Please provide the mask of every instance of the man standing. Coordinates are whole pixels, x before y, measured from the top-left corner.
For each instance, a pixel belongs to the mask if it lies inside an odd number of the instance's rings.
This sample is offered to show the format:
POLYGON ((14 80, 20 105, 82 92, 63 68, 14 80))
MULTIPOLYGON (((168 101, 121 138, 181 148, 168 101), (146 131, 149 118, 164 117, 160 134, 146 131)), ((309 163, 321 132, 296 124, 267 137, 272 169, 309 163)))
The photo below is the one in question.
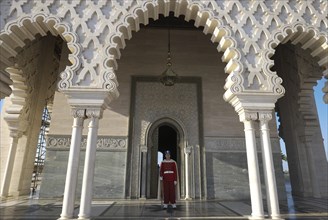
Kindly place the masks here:
POLYGON ((162 162, 160 168, 160 179, 162 182, 162 186, 164 190, 164 204, 163 208, 165 209, 167 208, 169 203, 171 203, 172 207, 172 208, 176 208, 175 187, 177 183, 177 166, 175 161, 170 158, 171 154, 169 150, 165 151, 165 158, 162 162))

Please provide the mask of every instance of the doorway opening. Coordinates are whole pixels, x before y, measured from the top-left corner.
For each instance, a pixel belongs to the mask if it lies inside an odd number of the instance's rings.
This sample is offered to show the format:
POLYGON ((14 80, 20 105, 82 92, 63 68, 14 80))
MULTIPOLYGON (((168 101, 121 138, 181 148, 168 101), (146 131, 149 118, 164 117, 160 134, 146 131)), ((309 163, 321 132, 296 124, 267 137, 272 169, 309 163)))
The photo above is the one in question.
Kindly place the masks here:
MULTIPOLYGON (((178 169, 178 173, 181 174, 181 168, 180 163, 181 165, 180 140, 180 134, 177 128, 173 125, 167 122, 157 125, 150 136, 152 145, 150 150, 150 154, 148 156, 148 164, 147 168, 148 172, 147 177, 147 199, 156 199, 160 198, 159 170, 161 163, 165 156, 164 154, 167 149, 171 152, 171 158, 177 162, 178 169)), ((180 187, 178 187, 178 194, 179 196, 180 187)))
POLYGON ((171 153, 171 159, 177 161, 177 133, 173 128, 168 125, 163 125, 159 127, 158 142, 158 151, 162 153, 164 158, 165 151, 169 150, 171 153))

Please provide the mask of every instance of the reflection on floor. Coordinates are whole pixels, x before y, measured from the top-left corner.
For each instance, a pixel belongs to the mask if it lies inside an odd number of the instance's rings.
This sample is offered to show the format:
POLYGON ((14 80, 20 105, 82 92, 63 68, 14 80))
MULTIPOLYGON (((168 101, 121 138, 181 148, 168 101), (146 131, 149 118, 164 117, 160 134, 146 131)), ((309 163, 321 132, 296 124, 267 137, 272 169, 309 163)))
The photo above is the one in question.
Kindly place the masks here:
MULTIPOLYGON (((94 201, 92 207, 92 219, 228 219, 248 219, 251 210, 250 201, 219 201, 215 200, 209 201, 179 201, 177 209, 170 208, 163 210, 159 201, 153 200, 122 200, 120 201, 94 201)), ((39 199, 20 198, 15 200, 2 200, 0 206, 0 218, 3 219, 48 219, 56 219, 60 216, 62 203, 59 201, 39 199)), ((295 199, 292 214, 288 204, 281 203, 280 208, 283 219, 294 220, 328 220, 328 199, 295 199)), ((79 207, 75 206, 75 217, 77 217, 79 207)))
MULTIPOLYGON (((251 211, 251 202, 247 201, 196 200, 182 200, 177 203, 177 209, 169 208, 163 211, 160 200, 120 200, 110 201, 98 200, 92 203, 92 220, 105 219, 153 219, 206 219, 224 219, 229 220, 236 219, 249 219, 251 211)), ((14 199, 0 199, 0 219, 9 220, 19 219, 26 220, 54 220, 60 217, 62 205, 62 199, 55 200, 37 199, 38 194, 30 197, 22 197, 14 199)), ((281 219, 292 220, 328 220, 328 199, 304 198, 300 198, 291 196, 291 187, 287 180, 286 184, 287 198, 287 202, 280 202, 281 219)), ((74 217, 77 218, 79 207, 77 204, 74 212, 74 217)), ((267 210, 266 201, 263 200, 264 210, 267 210)))

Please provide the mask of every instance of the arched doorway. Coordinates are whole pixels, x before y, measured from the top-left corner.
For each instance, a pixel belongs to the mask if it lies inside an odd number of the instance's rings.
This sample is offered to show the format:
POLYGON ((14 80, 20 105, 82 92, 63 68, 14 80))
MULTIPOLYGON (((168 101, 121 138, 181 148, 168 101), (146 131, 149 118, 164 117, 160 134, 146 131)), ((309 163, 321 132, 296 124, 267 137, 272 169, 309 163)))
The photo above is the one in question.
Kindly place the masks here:
POLYGON ((177 162, 179 177, 179 187, 177 188, 177 192, 178 198, 182 197, 184 193, 184 166, 184 158, 182 153, 181 153, 184 149, 184 136, 181 127, 176 123, 171 123, 172 119, 160 120, 160 123, 155 123, 150 130, 148 137, 148 150, 147 163, 146 198, 149 199, 155 199, 160 198, 159 171, 160 162, 164 159, 164 152, 169 149, 171 153, 171 158, 177 162))

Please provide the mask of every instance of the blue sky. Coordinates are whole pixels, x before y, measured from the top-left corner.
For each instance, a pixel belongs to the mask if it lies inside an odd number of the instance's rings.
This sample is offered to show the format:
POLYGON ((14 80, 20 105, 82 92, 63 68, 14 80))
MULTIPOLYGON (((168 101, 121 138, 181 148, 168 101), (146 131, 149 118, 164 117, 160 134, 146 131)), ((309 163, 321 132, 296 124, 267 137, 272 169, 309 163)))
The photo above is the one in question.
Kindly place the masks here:
POLYGON ((326 151, 326 157, 328 160, 328 104, 325 104, 323 100, 323 94, 322 89, 324 86, 325 79, 323 77, 319 82, 318 80, 318 84, 315 88, 315 92, 314 94, 318 112, 321 129, 324 140, 324 143, 326 151))
MULTIPOLYGON (((314 94, 317 107, 318 114, 322 133, 324 141, 325 148, 326 154, 326 158, 328 158, 328 104, 325 104, 323 100, 323 94, 322 89, 324 86, 325 79, 323 77, 322 79, 318 81, 318 85, 314 88, 314 94)), ((281 143, 282 150, 285 154, 286 152, 283 142, 281 142, 281 143)), ((0 104, 0 113, 2 110, 3 101, 1 99, 0 104)), ((283 163, 284 170, 288 169, 287 168, 287 164, 283 163)))
MULTIPOLYGON (((325 79, 323 77, 320 81, 319 79, 317 86, 314 87, 314 93, 316 105, 317 107, 318 115, 320 123, 321 130, 324 141, 325 150, 326 156, 327 161, 328 159, 328 110, 328 104, 325 104, 323 100, 323 94, 322 89, 324 86, 325 79)), ((286 151, 285 146, 283 141, 281 139, 280 143, 281 147, 283 153, 286 154, 286 151)), ((288 166, 286 162, 283 162, 283 168, 284 170, 288 170, 288 166)))

